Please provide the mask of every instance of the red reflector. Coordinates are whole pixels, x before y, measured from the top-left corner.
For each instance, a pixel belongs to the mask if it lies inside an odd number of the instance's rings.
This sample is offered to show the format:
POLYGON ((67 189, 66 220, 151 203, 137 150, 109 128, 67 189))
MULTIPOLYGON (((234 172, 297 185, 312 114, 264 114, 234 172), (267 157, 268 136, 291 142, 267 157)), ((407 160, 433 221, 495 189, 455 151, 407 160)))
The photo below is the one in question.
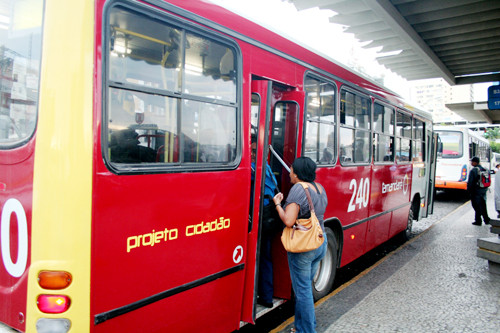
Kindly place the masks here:
POLYGON ((37 305, 40 311, 47 313, 63 313, 69 308, 70 304, 70 298, 65 295, 39 295, 37 301, 37 305))

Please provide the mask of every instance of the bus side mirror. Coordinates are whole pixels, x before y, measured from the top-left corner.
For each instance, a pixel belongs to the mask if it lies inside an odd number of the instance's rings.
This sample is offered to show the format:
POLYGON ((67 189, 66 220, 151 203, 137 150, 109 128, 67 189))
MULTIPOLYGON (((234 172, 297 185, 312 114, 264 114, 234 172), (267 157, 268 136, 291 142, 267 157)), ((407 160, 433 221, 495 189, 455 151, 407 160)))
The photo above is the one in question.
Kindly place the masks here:
POLYGON ((437 149, 438 153, 442 153, 443 151, 443 144, 440 140, 440 142, 438 142, 437 149))

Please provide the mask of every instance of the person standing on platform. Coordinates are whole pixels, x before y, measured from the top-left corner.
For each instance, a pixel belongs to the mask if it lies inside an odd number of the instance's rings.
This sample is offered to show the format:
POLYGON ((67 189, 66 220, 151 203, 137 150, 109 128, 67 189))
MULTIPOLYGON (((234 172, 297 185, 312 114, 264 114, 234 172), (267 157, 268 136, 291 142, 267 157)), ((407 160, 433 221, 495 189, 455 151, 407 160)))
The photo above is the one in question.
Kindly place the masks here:
POLYGON ((495 176, 494 189, 495 208, 497 212, 497 218, 500 218, 500 172, 500 164, 497 164, 496 166, 497 172, 495 176))
POLYGON ((485 169, 480 165, 480 161, 479 157, 475 156, 471 160, 471 164, 473 167, 469 173, 467 185, 467 190, 471 197, 471 203, 473 208, 475 212, 475 221, 471 224, 479 226, 482 225, 482 218, 485 224, 490 224, 490 219, 488 215, 486 203, 486 196, 487 188, 479 186, 480 177, 479 170, 484 171, 485 169))

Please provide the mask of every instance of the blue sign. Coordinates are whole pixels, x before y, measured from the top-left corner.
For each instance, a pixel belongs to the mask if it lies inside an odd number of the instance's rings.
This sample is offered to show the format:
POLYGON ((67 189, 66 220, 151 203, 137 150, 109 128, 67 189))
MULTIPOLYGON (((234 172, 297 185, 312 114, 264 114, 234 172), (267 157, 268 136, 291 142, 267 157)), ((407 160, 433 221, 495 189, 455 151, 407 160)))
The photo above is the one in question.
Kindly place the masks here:
POLYGON ((495 98, 500 98, 500 85, 494 85, 496 86, 492 86, 488 87, 488 99, 495 98))
POLYGON ((496 85, 494 86, 490 86, 488 89, 488 108, 491 110, 500 110, 500 85, 496 85))

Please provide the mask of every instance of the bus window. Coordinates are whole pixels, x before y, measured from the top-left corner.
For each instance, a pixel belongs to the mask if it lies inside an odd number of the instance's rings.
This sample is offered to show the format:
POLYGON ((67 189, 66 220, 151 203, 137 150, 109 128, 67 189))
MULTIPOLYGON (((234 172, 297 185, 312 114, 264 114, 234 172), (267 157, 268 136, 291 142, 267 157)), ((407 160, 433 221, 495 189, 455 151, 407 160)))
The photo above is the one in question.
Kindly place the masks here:
POLYGON ((236 81, 235 50, 221 42, 197 35, 178 26, 171 25, 157 19, 117 6, 110 10, 108 42, 108 101, 105 115, 108 135, 103 141, 108 145, 103 149, 115 167, 120 168, 120 164, 169 165, 180 165, 198 163, 208 163, 224 165, 234 162, 236 155, 237 130, 236 81))
POLYGON ((483 142, 479 142, 479 153, 480 161, 481 161, 486 164, 485 165, 490 163, 490 151, 491 149, 489 144, 483 142))
POLYGON ((425 137, 424 132, 425 134, 424 122, 418 119, 414 119, 413 134, 412 161, 417 162, 421 162, 425 161, 425 137))
MULTIPOLYGON (((292 164, 296 157, 297 127, 298 121, 299 107, 296 102, 280 101, 275 104, 272 125, 272 130, 271 143, 273 148, 288 166, 292 164)), ((271 156, 270 164, 273 172, 276 176, 278 183, 278 188, 282 189, 283 194, 289 190, 289 176, 288 171, 284 168, 279 160, 272 153, 271 156)))
POLYGON ((442 150, 438 152, 438 157, 443 158, 458 158, 462 157, 464 153, 463 150, 463 133, 456 131, 438 131, 441 144, 442 150))
POLYGON ((252 93, 251 98, 251 135, 256 137, 257 136, 258 128, 258 122, 260 106, 260 97, 257 93, 252 93))
POLYGON ((395 117, 395 113, 394 109, 375 102, 374 107, 374 162, 394 162, 394 139, 395 117))
POLYGON ((370 125, 371 123, 371 103, 370 99, 345 90, 341 90, 340 117, 340 161, 343 163, 370 163, 371 139, 370 125))
POLYGON ((12 1, 3 1, 2 6, 2 21, 0 32, 0 149, 17 147, 31 137, 34 132, 36 124, 38 104, 42 31, 43 1, 30 1, 30 6, 16 5, 19 3, 12 1))
POLYGON ((401 162, 406 162, 410 161, 410 159, 411 143, 409 139, 399 138, 397 138, 396 141, 397 150, 396 153, 396 161, 401 162))
POLYGON ((185 93, 190 94, 223 100, 231 102, 236 102, 236 88, 234 58, 234 54, 232 50, 220 44, 192 34, 187 34, 186 39, 186 56, 184 68, 185 78, 185 93))
MULTIPOLYGON (((178 147, 173 147, 174 143, 173 137, 178 137, 177 128, 172 124, 176 124, 176 112, 178 108, 176 99, 136 92, 131 92, 110 87, 108 126, 110 133, 108 148, 111 162, 118 163, 131 163, 156 162, 165 151, 165 142, 167 142, 167 151, 176 149, 178 152, 178 147), (147 116, 148 124, 144 124, 145 112, 147 116), (170 119, 168 123, 162 120, 165 118, 170 119)), ((178 158, 171 155, 167 157, 173 162, 178 162, 178 158)))
POLYGON ((401 112, 396 112, 396 135, 398 136, 396 139, 396 160, 399 162, 407 162, 411 161, 411 153, 412 123, 412 119, 410 115, 405 114, 401 112))
POLYGON ((305 143, 303 155, 309 157, 319 165, 326 164, 333 164, 335 160, 335 100, 335 93, 336 89, 334 85, 319 80, 311 77, 306 77, 305 88, 307 95, 306 108, 306 118, 304 134, 305 143))

